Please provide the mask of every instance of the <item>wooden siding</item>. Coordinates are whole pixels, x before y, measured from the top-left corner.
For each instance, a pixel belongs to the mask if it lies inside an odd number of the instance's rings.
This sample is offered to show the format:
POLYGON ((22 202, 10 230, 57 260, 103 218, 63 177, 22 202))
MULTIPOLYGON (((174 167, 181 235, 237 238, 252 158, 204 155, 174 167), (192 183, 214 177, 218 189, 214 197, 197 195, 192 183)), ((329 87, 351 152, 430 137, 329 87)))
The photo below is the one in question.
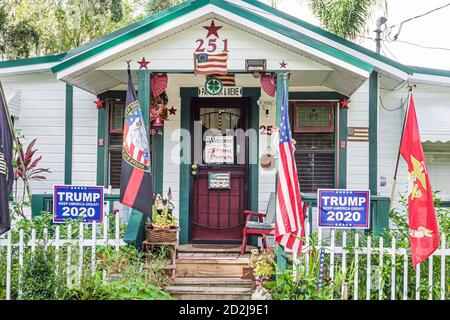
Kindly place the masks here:
POLYGON ((38 167, 49 168, 52 173, 46 175, 48 180, 40 182, 31 182, 31 188, 33 193, 51 193, 53 184, 63 183, 64 179, 64 130, 65 96, 65 83, 55 80, 55 76, 49 73, 38 73, 22 75, 2 77, 0 78, 6 90, 21 90, 21 110, 20 117, 15 122, 16 128, 22 129, 26 139, 22 140, 25 146, 33 139, 38 139, 34 148, 38 149, 37 155, 42 155, 43 157, 38 167))
MULTIPOLYGON (((368 189, 369 183, 368 157, 369 153, 369 142, 363 142, 347 141, 347 189, 368 189)), ((348 116, 348 127, 368 127, 369 123, 369 114, 368 110, 369 98, 369 91, 368 80, 350 97, 348 116)))
MULTIPOLYGON (((64 168, 65 132, 64 128, 65 110, 65 86, 64 82, 56 80, 56 76, 48 72, 9 76, 4 76, 0 78, 6 91, 21 90, 21 107, 20 116, 15 122, 16 128, 21 128, 26 138, 23 142, 26 146, 32 139, 37 138, 36 146, 38 150, 36 154, 44 156, 38 166, 45 168, 49 168, 52 173, 46 175, 48 180, 40 182, 32 182, 31 186, 33 194, 52 193, 53 184, 62 184, 64 180, 64 168)), ((73 184, 95 184, 96 166, 96 134, 97 120, 94 96, 75 87, 74 94, 73 159, 73 184)))
MULTIPOLYGON (((224 46, 222 41, 228 38, 228 47, 229 53, 228 70, 241 70, 245 68, 245 59, 267 59, 267 70, 279 69, 279 63, 284 59, 288 64, 288 68, 294 70, 318 70, 326 72, 333 70, 328 67, 308 59, 291 51, 232 26, 228 25, 217 19, 214 19, 216 26, 223 26, 218 32, 220 37, 217 40, 217 49, 216 53, 222 52, 224 46)), ((195 40, 200 39, 205 41, 204 45, 205 53, 208 53, 208 41, 216 37, 206 38, 207 31, 202 26, 210 26, 211 20, 208 20, 192 27, 177 34, 161 40, 157 43, 148 46, 98 68, 100 70, 125 70, 127 65, 122 62, 127 60, 140 61, 144 57, 151 62, 150 67, 155 70, 163 70, 169 68, 172 70, 192 70, 194 66, 193 54, 198 46, 195 40)), ((132 68, 137 69, 140 65, 133 63, 132 68)))
POLYGON ((74 88, 74 102, 73 111, 74 115, 73 124, 73 157, 72 172, 73 170, 72 180, 73 184, 88 185, 96 185, 97 149, 97 110, 95 102, 97 100, 95 96, 87 92, 77 88, 74 88))

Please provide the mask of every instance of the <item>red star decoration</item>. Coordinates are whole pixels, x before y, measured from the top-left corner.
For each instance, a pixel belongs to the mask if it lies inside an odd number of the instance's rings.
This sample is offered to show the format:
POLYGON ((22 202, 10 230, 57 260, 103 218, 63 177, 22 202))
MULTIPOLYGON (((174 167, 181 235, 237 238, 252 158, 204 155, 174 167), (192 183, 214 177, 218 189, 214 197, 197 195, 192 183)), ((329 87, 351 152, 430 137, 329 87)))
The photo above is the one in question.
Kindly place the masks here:
POLYGON ((286 69, 287 63, 283 60, 280 64, 280 68, 286 69))
POLYGON ((172 108, 168 110, 170 115, 175 115, 177 110, 178 109, 175 109, 172 105, 172 108))
POLYGON ((148 69, 148 67, 147 67, 150 62, 151 61, 146 61, 144 56, 141 61, 138 61, 139 66, 140 64, 139 70, 143 69, 144 67, 147 71, 148 69))
POLYGON ((103 108, 103 105, 104 101, 100 99, 102 98, 98 97, 98 101, 97 99, 96 104, 97 109, 103 108))
POLYGON ((211 35, 215 35, 218 38, 220 38, 218 34, 218 30, 219 30, 223 27, 221 26, 216 26, 213 19, 210 26, 203 26, 207 31, 208 29, 208 33, 206 37, 207 38, 211 36, 211 35))
POLYGON ((345 98, 344 97, 341 101, 340 99, 340 104, 341 108, 346 109, 348 109, 348 105, 350 101, 345 98))

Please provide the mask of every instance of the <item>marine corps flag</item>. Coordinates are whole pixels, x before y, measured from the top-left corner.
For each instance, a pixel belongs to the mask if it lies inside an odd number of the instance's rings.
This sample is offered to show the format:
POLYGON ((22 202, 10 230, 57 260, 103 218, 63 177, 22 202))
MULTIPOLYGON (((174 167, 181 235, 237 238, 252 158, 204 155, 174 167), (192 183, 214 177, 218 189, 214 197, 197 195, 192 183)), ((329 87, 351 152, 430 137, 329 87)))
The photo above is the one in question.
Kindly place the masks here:
POLYGON ((436 217, 432 190, 426 165, 420 137, 415 108, 412 96, 410 92, 409 99, 409 107, 407 113, 400 149, 401 154, 408 164, 408 177, 409 181, 408 194, 408 207, 410 244, 412 257, 414 268, 422 261, 429 257, 438 247, 440 239, 436 217))
POLYGON ((13 181, 12 151, 12 147, 13 139, 11 133, 9 117, 9 113, 7 108, 6 101, 2 86, 0 85, 0 235, 6 233, 11 227, 8 196, 12 189, 13 181))
POLYGON ((133 85, 129 65, 128 68, 128 86, 124 119, 121 172, 120 197, 120 202, 141 212, 150 217, 152 216, 152 206, 153 198, 151 168, 149 142, 145 126, 141 107, 136 97, 136 92, 133 85))

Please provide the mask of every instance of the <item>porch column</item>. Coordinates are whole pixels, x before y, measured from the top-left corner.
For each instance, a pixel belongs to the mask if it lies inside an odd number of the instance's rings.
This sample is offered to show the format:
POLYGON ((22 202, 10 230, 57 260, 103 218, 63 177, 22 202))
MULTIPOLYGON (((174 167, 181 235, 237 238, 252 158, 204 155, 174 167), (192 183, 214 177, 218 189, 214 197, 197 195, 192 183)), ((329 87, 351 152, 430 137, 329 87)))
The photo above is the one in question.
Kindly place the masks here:
MULTIPOLYGON (((275 122, 277 127, 279 127, 281 119, 281 111, 282 107, 283 91, 285 91, 286 97, 289 97, 289 72, 285 71, 277 72, 277 81, 276 104, 276 120, 275 122)), ((286 268, 286 255, 282 246, 276 244, 277 265, 280 269, 280 271, 284 271, 286 268)), ((277 190, 278 172, 276 175, 275 188, 276 192, 278 192, 277 190)), ((279 159, 277 162, 279 163, 279 159)))
POLYGON ((371 192, 371 195, 377 195, 378 187, 378 170, 377 166, 378 150, 377 151, 378 145, 378 93, 378 72, 373 71, 371 74, 369 80, 369 188, 371 192))
MULTIPOLYGON (((149 219, 144 214, 134 209, 133 209, 129 218, 127 228, 124 237, 124 241, 135 246, 138 250, 145 238, 145 222, 149 219)), ((140 70, 137 72, 138 78, 138 98, 143 114, 144 123, 146 128, 147 136, 149 139, 150 127, 150 91, 150 78, 151 72, 148 70, 140 70)), ((154 165, 152 162, 152 174, 154 171, 154 165)), ((154 195, 148 195, 151 197, 154 195)))

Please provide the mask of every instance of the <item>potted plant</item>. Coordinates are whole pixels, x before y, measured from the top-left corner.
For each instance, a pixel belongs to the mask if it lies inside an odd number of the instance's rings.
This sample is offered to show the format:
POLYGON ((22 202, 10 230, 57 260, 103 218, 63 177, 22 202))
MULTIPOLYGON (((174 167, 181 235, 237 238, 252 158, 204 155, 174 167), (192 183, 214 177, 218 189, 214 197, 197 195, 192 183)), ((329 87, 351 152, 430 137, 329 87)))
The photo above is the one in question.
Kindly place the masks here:
POLYGON ((174 207, 173 203, 171 201, 171 197, 163 198, 158 194, 155 199, 152 209, 152 221, 146 222, 146 232, 147 242, 152 243, 169 243, 176 242, 177 237, 177 233, 179 229, 177 219, 172 214, 174 207))
POLYGON ((260 253, 254 254, 252 258, 253 269, 253 273, 256 281, 256 285, 259 286, 263 283, 268 282, 272 277, 274 273, 274 256, 273 252, 269 251, 263 251, 260 253))

